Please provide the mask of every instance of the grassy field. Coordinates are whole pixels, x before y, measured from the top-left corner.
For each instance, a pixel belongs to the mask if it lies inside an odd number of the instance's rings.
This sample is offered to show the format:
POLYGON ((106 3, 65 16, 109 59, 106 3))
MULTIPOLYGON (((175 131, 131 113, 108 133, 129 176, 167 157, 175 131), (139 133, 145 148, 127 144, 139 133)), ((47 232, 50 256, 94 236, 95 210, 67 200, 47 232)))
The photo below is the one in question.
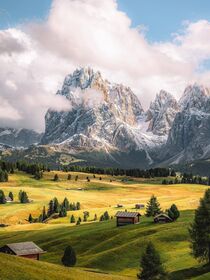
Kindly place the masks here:
MULTIPOLYGON (((44 178, 38 182, 28 175, 21 173, 11 175, 8 183, 1 183, 0 187, 6 194, 11 190, 15 196, 15 202, 0 206, 0 222, 11 225, 0 230, 0 246, 9 243, 23 241, 33 241, 48 252, 41 257, 42 261, 59 265, 65 247, 70 244, 75 248, 78 260, 77 265, 81 274, 87 270, 110 273, 106 277, 113 277, 128 276, 135 279, 139 266, 140 257, 148 240, 152 240, 161 254, 162 259, 171 279, 209 279, 210 275, 190 254, 189 244, 188 227, 193 218, 194 213, 193 209, 197 207, 199 200, 207 186, 197 185, 161 185, 162 179, 134 179, 123 182, 121 177, 102 176, 102 181, 98 176, 94 179, 92 174, 72 173, 72 180, 67 181, 67 173, 58 172, 60 182, 52 182, 55 172, 44 173, 44 178), (146 203, 152 194, 156 195, 164 210, 174 203, 181 209, 181 218, 176 222, 168 224, 154 224, 152 219, 143 217, 140 224, 117 228, 115 219, 105 222, 93 222, 94 213, 98 216, 106 210, 113 216, 119 210, 115 206, 119 203, 124 205, 124 209, 133 210, 135 203, 146 203), (60 202, 66 197, 72 202, 81 201, 81 211, 68 211, 68 217, 52 220, 45 224, 30 224, 26 221, 30 212, 34 216, 38 216, 45 204, 47 208, 48 201, 56 196, 60 202), (82 217, 85 210, 90 211, 90 217, 88 222, 78 226, 69 223, 69 219, 72 213, 77 217, 82 217), (20 189, 25 190, 34 202, 22 205, 18 203, 17 198, 20 189), (76 175, 80 176, 78 182, 74 179, 76 175), (90 183, 85 179, 89 175, 90 183)), ((114 278, 92 278, 101 276, 97 273, 89 276, 83 275, 76 279, 116 279, 114 278)), ((65 269, 59 266, 60 272, 65 274, 65 269)), ((45 264, 40 262, 40 271, 45 264)), ((41 279, 32 277, 23 279, 41 279)), ((0 264, 3 260, 0 256, 0 264)))

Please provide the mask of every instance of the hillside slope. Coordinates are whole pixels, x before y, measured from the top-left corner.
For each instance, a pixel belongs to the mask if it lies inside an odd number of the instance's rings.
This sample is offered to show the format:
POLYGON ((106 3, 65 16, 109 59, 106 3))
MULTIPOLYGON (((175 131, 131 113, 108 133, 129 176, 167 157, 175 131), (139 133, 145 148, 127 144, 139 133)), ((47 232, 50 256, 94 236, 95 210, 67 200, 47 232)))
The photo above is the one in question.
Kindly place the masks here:
POLYGON ((84 271, 78 269, 72 268, 66 268, 62 266, 51 264, 44 262, 40 261, 36 261, 0 253, 0 280, 38 280, 42 279, 47 280, 56 280, 60 279, 71 280, 116 280, 114 279, 125 280, 133 279, 135 278, 117 276, 84 271))

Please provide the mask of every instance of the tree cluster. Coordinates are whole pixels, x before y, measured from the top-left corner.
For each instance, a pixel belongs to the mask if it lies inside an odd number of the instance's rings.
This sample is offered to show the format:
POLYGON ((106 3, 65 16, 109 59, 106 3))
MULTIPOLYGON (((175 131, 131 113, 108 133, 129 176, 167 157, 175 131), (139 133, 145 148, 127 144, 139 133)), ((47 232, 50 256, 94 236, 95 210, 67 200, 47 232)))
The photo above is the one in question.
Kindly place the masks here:
POLYGON ((67 215, 67 211, 74 210, 80 210, 80 202, 72 203, 71 204, 67 198, 64 198, 64 199, 62 203, 59 203, 58 199, 56 197, 49 201, 47 212, 44 205, 42 212, 39 217, 40 218, 33 218, 31 214, 29 215, 28 220, 30 222, 43 222, 54 214, 56 214, 60 217, 66 217, 67 215))
POLYGON ((110 217, 107 211, 105 211, 100 217, 100 221, 103 221, 111 219, 110 218, 110 217))
POLYGON ((195 184, 206 185, 210 185, 210 177, 207 178, 207 177, 196 176, 191 173, 190 174, 186 173, 184 173, 179 177, 181 178, 176 177, 174 180, 170 179, 171 180, 164 179, 163 178, 162 183, 163 185, 178 184, 195 184))
POLYGON ((24 191, 20 190, 19 193, 19 195, 18 195, 20 203, 29 203, 29 199, 27 193, 24 191))

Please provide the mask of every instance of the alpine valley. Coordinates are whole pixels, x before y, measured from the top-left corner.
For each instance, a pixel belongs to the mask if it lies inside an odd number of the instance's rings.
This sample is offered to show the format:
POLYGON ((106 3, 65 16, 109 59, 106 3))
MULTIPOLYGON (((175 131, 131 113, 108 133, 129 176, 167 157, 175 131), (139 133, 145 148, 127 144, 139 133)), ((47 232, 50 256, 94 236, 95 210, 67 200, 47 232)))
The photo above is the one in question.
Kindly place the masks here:
POLYGON ((101 73, 88 67, 75 70, 72 74, 66 76, 62 88, 56 93, 67 98, 71 108, 67 111, 60 112, 49 109, 45 116, 45 130, 43 134, 24 129, 18 130, 7 128, 0 128, 1 157, 9 159, 26 159, 30 161, 46 161, 52 165, 76 163, 82 165, 95 165, 105 167, 112 166, 126 168, 146 168, 155 166, 186 165, 190 168, 196 167, 196 162, 207 164, 210 157, 210 90, 200 85, 195 84, 187 87, 179 101, 166 91, 162 90, 157 94, 155 99, 150 105, 148 110, 144 111, 140 101, 130 88, 120 84, 113 84, 102 77, 101 73))

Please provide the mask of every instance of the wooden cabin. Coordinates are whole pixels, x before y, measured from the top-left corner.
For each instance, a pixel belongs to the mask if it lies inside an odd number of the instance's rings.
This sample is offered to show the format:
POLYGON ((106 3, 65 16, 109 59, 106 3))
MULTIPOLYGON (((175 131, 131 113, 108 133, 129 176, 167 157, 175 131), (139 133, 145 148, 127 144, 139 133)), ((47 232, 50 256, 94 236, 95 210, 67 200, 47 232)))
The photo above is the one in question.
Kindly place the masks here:
POLYGON ((19 256, 31 259, 39 260, 40 254, 42 254, 46 252, 44 251, 33 242, 21 242, 19 243, 15 243, 7 244, 4 246, 0 248, 0 252, 13 255, 19 256))
POLYGON ((161 213, 157 215, 154 217, 154 222, 157 223, 164 223, 173 222, 173 220, 165 213, 161 213))
POLYGON ((135 205, 135 208, 138 209, 144 209, 146 207, 144 206, 146 205, 142 204, 139 203, 135 205))
POLYGON ((115 216, 116 217, 117 227, 120 226, 122 226, 130 224, 136 224, 140 222, 140 218, 141 214, 137 212, 118 211, 115 216))

